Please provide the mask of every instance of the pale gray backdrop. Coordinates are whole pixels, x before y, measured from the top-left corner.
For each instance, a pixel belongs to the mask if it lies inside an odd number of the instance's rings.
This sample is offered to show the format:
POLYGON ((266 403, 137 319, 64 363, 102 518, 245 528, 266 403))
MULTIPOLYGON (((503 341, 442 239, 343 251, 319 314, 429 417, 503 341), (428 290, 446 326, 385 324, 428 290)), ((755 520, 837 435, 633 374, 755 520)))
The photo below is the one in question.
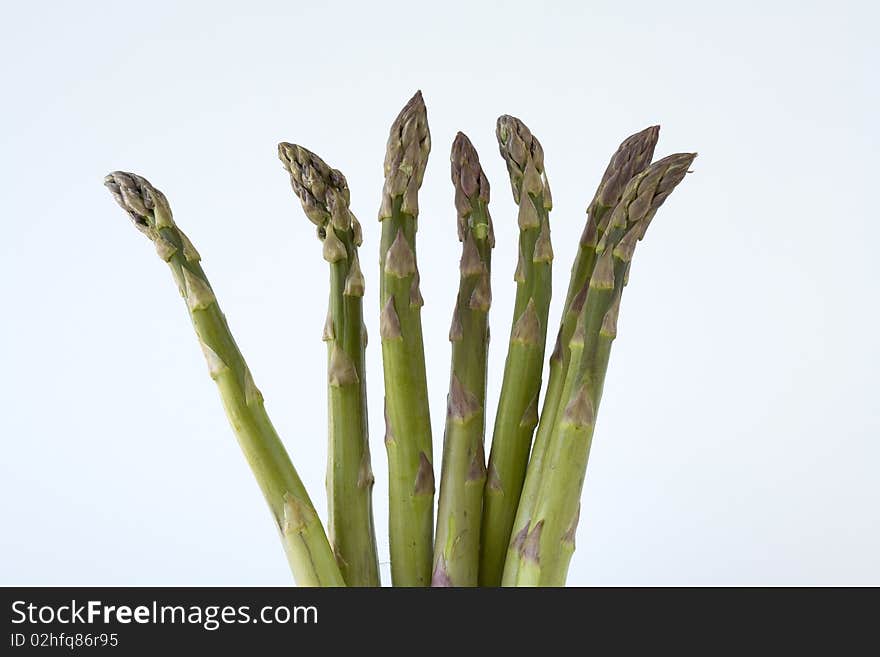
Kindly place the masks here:
POLYGON ((458 257, 447 153, 456 130, 470 134, 492 182, 496 232, 490 399, 497 399, 514 292, 515 208, 493 134, 496 116, 511 112, 526 121, 543 143, 554 197, 555 325, 587 204, 609 156, 623 137, 654 122, 663 124, 657 155, 697 149, 694 171, 661 211, 637 257, 625 299, 587 479, 571 584, 880 584, 878 355, 877 260, 878 11, 872 2, 428 2, 7 3, 0 18, 2 241, 0 533, 0 584, 285 584, 291 581, 269 514, 235 443, 168 271, 101 186, 104 173, 118 168, 141 172, 167 193, 179 222, 195 243, 285 443, 322 512, 326 421, 323 328, 327 268, 274 152, 278 140, 299 141, 345 172, 365 231, 371 422, 381 559, 387 561, 386 483, 377 313, 378 207, 385 139, 391 120, 415 89, 423 89, 435 144, 421 198, 420 247, 435 455, 439 465, 449 352, 447 330, 457 279, 458 257))

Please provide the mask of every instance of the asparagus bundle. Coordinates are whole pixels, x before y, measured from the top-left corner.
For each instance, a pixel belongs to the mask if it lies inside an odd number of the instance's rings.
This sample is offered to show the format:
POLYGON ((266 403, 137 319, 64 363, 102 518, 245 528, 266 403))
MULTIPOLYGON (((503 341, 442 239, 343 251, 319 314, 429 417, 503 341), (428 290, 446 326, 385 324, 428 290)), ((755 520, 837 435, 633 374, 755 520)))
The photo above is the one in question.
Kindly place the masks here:
POLYGON ((174 221, 167 199, 145 179, 134 174, 116 171, 105 178, 105 184, 121 207, 129 214, 135 226, 153 242, 159 257, 168 264, 181 295, 184 299, 212 377, 217 385, 228 417, 241 447, 274 516, 295 579, 300 586, 344 586, 344 582, 315 509, 265 410, 262 396, 233 338, 215 295, 200 264, 200 255, 174 221))
MULTIPOLYGON (((549 361, 549 376, 538 427, 518 505, 514 511, 519 520, 530 518, 540 489, 544 455, 555 421, 562 395, 562 389, 571 359, 570 343, 588 291, 588 285, 596 260, 596 248, 600 236, 599 227, 608 212, 619 202, 627 183, 650 164, 659 134, 659 126, 652 126, 629 137, 621 143, 609 162, 596 192, 587 209, 587 222, 581 237, 572 270, 555 347, 549 361)), ((514 519, 511 515, 505 540, 509 542, 514 519)))
POLYGON ((392 125, 388 139, 384 166, 385 180, 379 217, 382 226, 380 252, 380 322, 385 388, 386 444, 389 474, 389 526, 392 581, 395 586, 426 586, 430 584, 432 560, 434 481, 431 431, 421 321, 422 300, 415 252, 418 210, 418 195, 430 150, 430 138, 426 110, 420 91, 404 107, 392 125))
POLYGON ((362 241, 362 231, 359 223, 349 209, 350 194, 346 179, 338 170, 332 169, 317 155, 298 145, 282 143, 278 147, 279 157, 290 176, 293 190, 301 202, 305 214, 317 227, 319 239, 323 242, 323 256, 330 266, 330 300, 323 338, 328 346, 329 445, 327 462, 328 528, 329 539, 344 579, 349 586, 379 586, 378 563, 372 509, 373 476, 370 459, 367 418, 365 362, 366 332, 363 322, 362 301, 365 285, 357 250, 362 241))
POLYGON ((552 286, 551 273, 553 254, 550 238, 549 213, 553 205, 544 167, 543 148, 520 119, 505 115, 498 119, 496 133, 501 154, 506 162, 514 198, 519 207, 518 222, 520 233, 515 280, 517 284, 513 321, 490 453, 481 531, 480 585, 497 586, 500 582, 509 540, 526 470, 532 434, 538 422, 538 405, 552 286))
MULTIPOLYGON (((538 410, 552 286, 549 213, 552 205, 541 144, 520 120, 506 115, 498 118, 496 134, 518 208, 519 241, 514 312, 488 464, 484 452, 491 258, 494 236, 489 210, 489 184, 471 140, 459 132, 452 145, 451 166, 461 252, 458 290, 449 337, 453 344, 435 540, 433 534, 434 469, 421 316, 422 298, 416 256, 418 197, 430 150, 430 136, 422 93, 415 93, 391 126, 385 159, 385 179, 380 210, 380 324, 385 390, 385 437, 389 476, 389 525, 392 583, 396 586, 563 586, 573 551, 583 483, 622 297, 635 247, 660 206, 685 175, 696 154, 680 153, 650 164, 659 131, 655 125, 625 139, 611 159, 587 211, 587 221, 572 268, 540 416, 538 410)), ((330 269, 329 308, 323 336, 327 344, 329 421, 327 480, 329 538, 264 408, 263 398, 231 334, 193 245, 175 224, 166 197, 140 176, 115 171, 104 182, 170 268, 187 308, 233 429, 273 514, 297 583, 308 586, 377 586, 380 581, 371 501, 373 481, 368 437, 365 360, 366 338, 362 305, 365 283, 358 256, 363 230, 349 208, 351 194, 345 177, 302 146, 281 142, 277 150, 306 215, 315 225, 330 269)))
POLYGON ((656 211, 686 174, 696 154, 684 153, 670 156, 653 164, 630 181, 616 207, 598 223, 597 228, 602 235, 596 246, 597 259, 575 331, 569 343, 570 365, 565 377, 561 399, 542 464, 540 489, 531 512, 524 518, 516 517, 517 530, 505 567, 503 583, 507 585, 530 586, 560 586, 564 584, 574 543, 580 508, 580 497, 612 342, 616 336, 620 301, 637 241, 643 238, 646 230, 656 211))
POLYGON ((462 244, 459 288, 449 335, 452 346, 452 360, 442 463, 432 586, 476 586, 478 581, 480 519, 486 475, 484 447, 486 381, 489 334, 488 313, 491 302, 490 270, 494 233, 488 207, 490 193, 488 181, 480 165, 478 154, 467 137, 459 131, 452 146, 451 165, 457 215, 458 237, 462 244))

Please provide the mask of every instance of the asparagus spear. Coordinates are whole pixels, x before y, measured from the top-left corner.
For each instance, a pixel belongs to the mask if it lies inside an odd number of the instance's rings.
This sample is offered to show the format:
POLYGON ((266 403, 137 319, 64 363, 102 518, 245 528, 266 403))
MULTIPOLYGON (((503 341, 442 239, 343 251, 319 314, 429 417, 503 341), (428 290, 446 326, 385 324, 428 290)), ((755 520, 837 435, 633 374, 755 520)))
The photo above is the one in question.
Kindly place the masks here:
POLYGON ((505 582, 523 586, 559 586, 564 584, 572 552, 580 508, 580 497, 612 342, 616 336, 620 301, 637 241, 642 238, 656 211, 686 174, 696 154, 684 153, 670 156, 655 163, 628 183, 621 200, 597 227, 603 234, 596 247, 598 257, 577 327, 570 342, 571 363, 565 379, 560 407, 545 455, 539 492, 532 515, 514 538, 515 560, 519 562, 511 583, 505 570, 505 582))
POLYGON ((345 178, 339 170, 332 169, 317 155, 298 145, 281 143, 278 148, 280 158, 290 177, 293 190, 301 202, 306 215, 318 228, 318 234, 323 244, 323 255, 330 265, 330 302, 323 336, 328 346, 329 443, 326 481, 328 500, 328 529, 329 539, 344 579, 349 586, 379 586, 378 563, 372 509, 373 478, 368 438, 365 363, 366 332, 363 322, 362 301, 364 285, 357 249, 361 242, 361 227, 349 208, 350 192, 345 178))
POLYGON ((452 146, 451 167, 458 221, 458 236, 463 245, 460 263, 460 284, 449 337, 452 344, 451 373, 441 474, 432 584, 436 586, 476 586, 479 558, 480 518, 486 472, 484 448, 486 377, 489 334, 488 313, 491 301, 490 272, 494 235, 488 208, 490 192, 488 181, 480 165, 478 154, 467 137, 459 131, 452 146))
POLYGON ((385 179, 379 216, 382 227, 380 251, 380 331, 382 343, 385 390, 386 446, 389 464, 389 523, 392 581, 394 586, 428 586, 431 582, 434 483, 432 444, 421 320, 422 299, 415 253, 418 209, 418 195, 430 150, 430 139, 426 111, 421 92, 417 92, 401 111, 391 127, 384 164, 385 179))
POLYGON ((659 134, 659 126, 652 126, 625 139, 611 158, 595 194, 587 209, 587 221, 572 268, 570 280, 554 351, 549 360, 549 375, 538 427, 515 517, 510 526, 521 526, 531 517, 539 490, 544 453, 555 421, 570 360, 569 342, 572 336, 587 293, 587 287, 596 259, 596 246, 600 237, 599 226, 608 212, 619 202, 628 181, 647 167, 650 163, 659 134))
POLYGON ((295 579, 300 586, 344 586, 344 582, 316 511, 265 410, 262 396, 235 342, 200 263, 200 256, 189 240, 174 222, 169 204, 163 194, 142 177, 130 173, 114 172, 105 177, 105 184, 121 207, 129 214, 136 227, 153 242, 159 255, 168 265, 184 299, 207 362, 210 374, 216 383, 227 414, 243 451, 274 516, 295 579))
POLYGON ((515 202, 519 205, 518 222, 520 230, 518 262, 515 277, 517 288, 512 326, 489 460, 481 533, 480 564, 480 585, 497 586, 500 582, 509 539, 524 478, 532 434, 538 422, 538 399, 540 391, 551 290, 551 273, 553 254, 550 239, 549 211, 553 207, 544 167, 542 147, 523 122, 509 115, 498 118, 496 133, 501 153, 506 162, 515 202))

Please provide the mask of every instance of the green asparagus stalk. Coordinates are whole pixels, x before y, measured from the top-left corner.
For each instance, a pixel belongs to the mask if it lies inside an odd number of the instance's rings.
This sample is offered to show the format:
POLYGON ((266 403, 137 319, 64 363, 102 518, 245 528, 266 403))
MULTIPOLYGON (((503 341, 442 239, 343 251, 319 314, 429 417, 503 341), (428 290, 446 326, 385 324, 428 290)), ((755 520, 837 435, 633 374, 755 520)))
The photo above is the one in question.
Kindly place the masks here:
POLYGON ((538 421, 538 400, 540 391, 552 284, 551 277, 553 254, 550 238, 549 212, 553 205, 544 167, 543 148, 523 122, 509 115, 498 118, 496 133, 501 153, 506 162, 515 201, 518 205, 518 224, 520 229, 518 261, 515 277, 517 288, 512 326, 490 453, 482 520, 480 556, 480 585, 497 586, 500 582, 510 535, 525 474, 532 435, 538 421))
POLYGON ((382 344, 385 393, 386 446, 389 465, 389 524, 392 582, 394 586, 429 586, 431 581, 432 557, 434 480, 431 430, 421 320, 422 298, 416 259, 416 243, 418 196, 430 150, 430 138, 426 111, 421 92, 417 92, 401 111, 391 127, 384 164, 385 179, 379 216, 382 227, 380 251, 380 331, 382 344))
MULTIPOLYGON (((570 360, 569 342, 572 336, 587 293, 587 286, 596 261, 596 246, 600 237, 599 226, 609 211, 619 202, 628 181, 650 164, 659 134, 659 126, 652 126, 625 139, 611 158, 595 194, 587 209, 587 220, 573 265, 555 348, 549 360, 549 375, 538 427, 515 517, 510 527, 521 526, 531 517, 539 490, 544 455, 555 421, 570 360)), ((508 545, 507 550, 509 556, 511 549, 508 545)), ((509 529, 507 540, 511 540, 509 529)), ((519 564, 515 559, 512 564, 519 564)))
MULTIPOLYGON (((521 586, 564 586, 580 512, 580 497, 612 343, 617 333, 617 322, 621 297, 636 244, 643 236, 656 211, 686 174, 696 154, 686 153, 670 156, 655 163, 628 183, 621 200, 597 227, 603 234, 596 247, 597 261, 591 276, 583 309, 570 342, 571 360, 563 388, 562 401, 544 458, 543 473, 539 492, 532 515, 516 535, 513 542, 519 564, 512 583, 521 586)), ((510 583, 505 571, 505 583, 510 583)))
POLYGON ((211 375, 218 387, 223 404, 241 447, 273 514, 295 579, 300 586, 344 586, 344 582, 323 528, 313 505, 265 410, 262 396, 234 340, 212 289, 200 264, 200 256, 187 237, 175 224, 167 199, 144 178, 130 173, 114 172, 105 177, 105 184, 121 207, 129 214, 136 227, 153 242, 160 257, 168 264, 180 292, 185 301, 211 375))
POLYGON ((451 167, 458 221, 458 236, 463 245, 460 263, 460 283, 449 336, 452 345, 451 372, 442 462, 432 586, 477 586, 478 580, 480 521, 486 472, 484 447, 486 378, 489 332, 488 313, 491 301, 490 272, 494 234, 488 208, 490 194, 489 183, 480 165, 478 154, 467 137, 459 131, 452 146, 451 167))
POLYGON ((345 178, 339 170, 332 169, 317 155, 298 145, 281 143, 278 148, 280 158, 290 177, 293 190, 301 202, 306 215, 317 227, 319 237, 323 244, 323 256, 330 266, 330 302, 323 338, 328 346, 329 441, 326 483, 328 499, 328 536, 342 574, 348 586, 380 586, 372 507, 373 478, 368 438, 365 362, 366 333, 363 321, 362 300, 364 292, 364 278, 360 267, 357 250, 362 240, 361 226, 349 209, 350 192, 345 178))

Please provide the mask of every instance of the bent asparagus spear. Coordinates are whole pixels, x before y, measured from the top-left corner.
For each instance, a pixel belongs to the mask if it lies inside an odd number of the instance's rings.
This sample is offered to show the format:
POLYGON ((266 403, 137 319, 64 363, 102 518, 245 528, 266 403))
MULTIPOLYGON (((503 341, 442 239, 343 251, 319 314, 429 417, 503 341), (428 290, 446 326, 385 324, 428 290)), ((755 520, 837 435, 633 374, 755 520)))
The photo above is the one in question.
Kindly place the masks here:
POLYGON ((506 162, 515 202, 519 205, 518 222, 520 230, 518 261, 515 277, 517 288, 512 326, 490 453, 482 519, 480 558, 480 585, 497 586, 500 582, 510 535, 525 474, 532 435, 538 421, 538 406, 552 286, 551 275, 553 255, 550 238, 549 212, 553 206, 544 166, 543 148, 520 119, 505 115, 498 119, 496 132, 500 151, 506 162))
POLYGON ((479 561, 480 521, 486 472, 484 446, 486 378, 489 333, 488 316, 491 300, 490 271, 494 235, 488 208, 490 194, 489 183, 480 165, 478 154, 467 137, 459 132, 452 145, 451 166, 458 220, 458 236, 463 245, 460 263, 460 284, 449 335, 452 344, 451 375, 444 440, 432 582, 433 586, 476 586, 479 561))
POLYGON ((299 586, 345 586, 317 513, 264 408, 263 399, 231 334, 213 291, 200 265, 200 256, 189 240, 174 222, 170 207, 164 195, 143 178, 132 173, 114 172, 105 177, 105 184, 121 207, 128 213, 137 228, 153 242, 159 255, 169 266, 179 290, 185 301, 211 375, 218 387, 223 404, 241 447, 274 516, 294 576, 299 586))
POLYGON ((539 492, 532 514, 520 528, 512 542, 513 554, 508 559, 504 579, 504 585, 533 586, 564 586, 571 555, 579 516, 581 491, 612 343, 616 335, 620 301, 637 241, 641 239, 658 208, 683 178, 696 155, 691 153, 671 155, 655 163, 628 183, 621 200, 597 227, 603 234, 596 247, 598 258, 591 277, 583 309, 570 342, 571 360, 563 388, 562 400, 545 454, 539 492))
POLYGON ((391 127, 384 164, 385 178, 379 217, 382 227, 380 251, 380 332, 382 344, 385 391, 386 445, 389 469, 389 526, 392 580, 394 586, 427 586, 431 583, 434 482, 431 430, 421 320, 422 298, 416 259, 416 239, 418 208, 418 195, 430 150, 430 139, 426 111, 421 92, 417 92, 401 111, 391 127))
POLYGON ((323 256, 330 266, 330 296, 328 314, 323 337, 328 347, 329 440, 326 483, 328 499, 328 536, 344 579, 349 586, 379 586, 378 563, 372 509, 373 478, 368 438, 365 362, 366 331, 363 323, 362 300, 364 292, 364 279, 359 263, 357 247, 361 244, 361 227, 349 208, 349 190, 346 179, 338 170, 332 169, 317 155, 298 145, 282 143, 278 147, 279 157, 289 174, 294 192, 301 201, 305 214, 318 228, 318 234, 323 244, 323 256))
POLYGON ((544 453, 554 425, 571 356, 569 345, 587 293, 587 286, 595 264, 597 243, 600 237, 599 226, 608 212, 617 205, 629 180, 649 166, 658 138, 660 126, 652 126, 625 139, 611 158, 594 196, 587 209, 587 222, 579 242, 579 247, 572 267, 570 280, 555 348, 549 360, 549 375, 539 423, 515 517, 512 526, 519 526, 531 516, 539 490, 544 453))

